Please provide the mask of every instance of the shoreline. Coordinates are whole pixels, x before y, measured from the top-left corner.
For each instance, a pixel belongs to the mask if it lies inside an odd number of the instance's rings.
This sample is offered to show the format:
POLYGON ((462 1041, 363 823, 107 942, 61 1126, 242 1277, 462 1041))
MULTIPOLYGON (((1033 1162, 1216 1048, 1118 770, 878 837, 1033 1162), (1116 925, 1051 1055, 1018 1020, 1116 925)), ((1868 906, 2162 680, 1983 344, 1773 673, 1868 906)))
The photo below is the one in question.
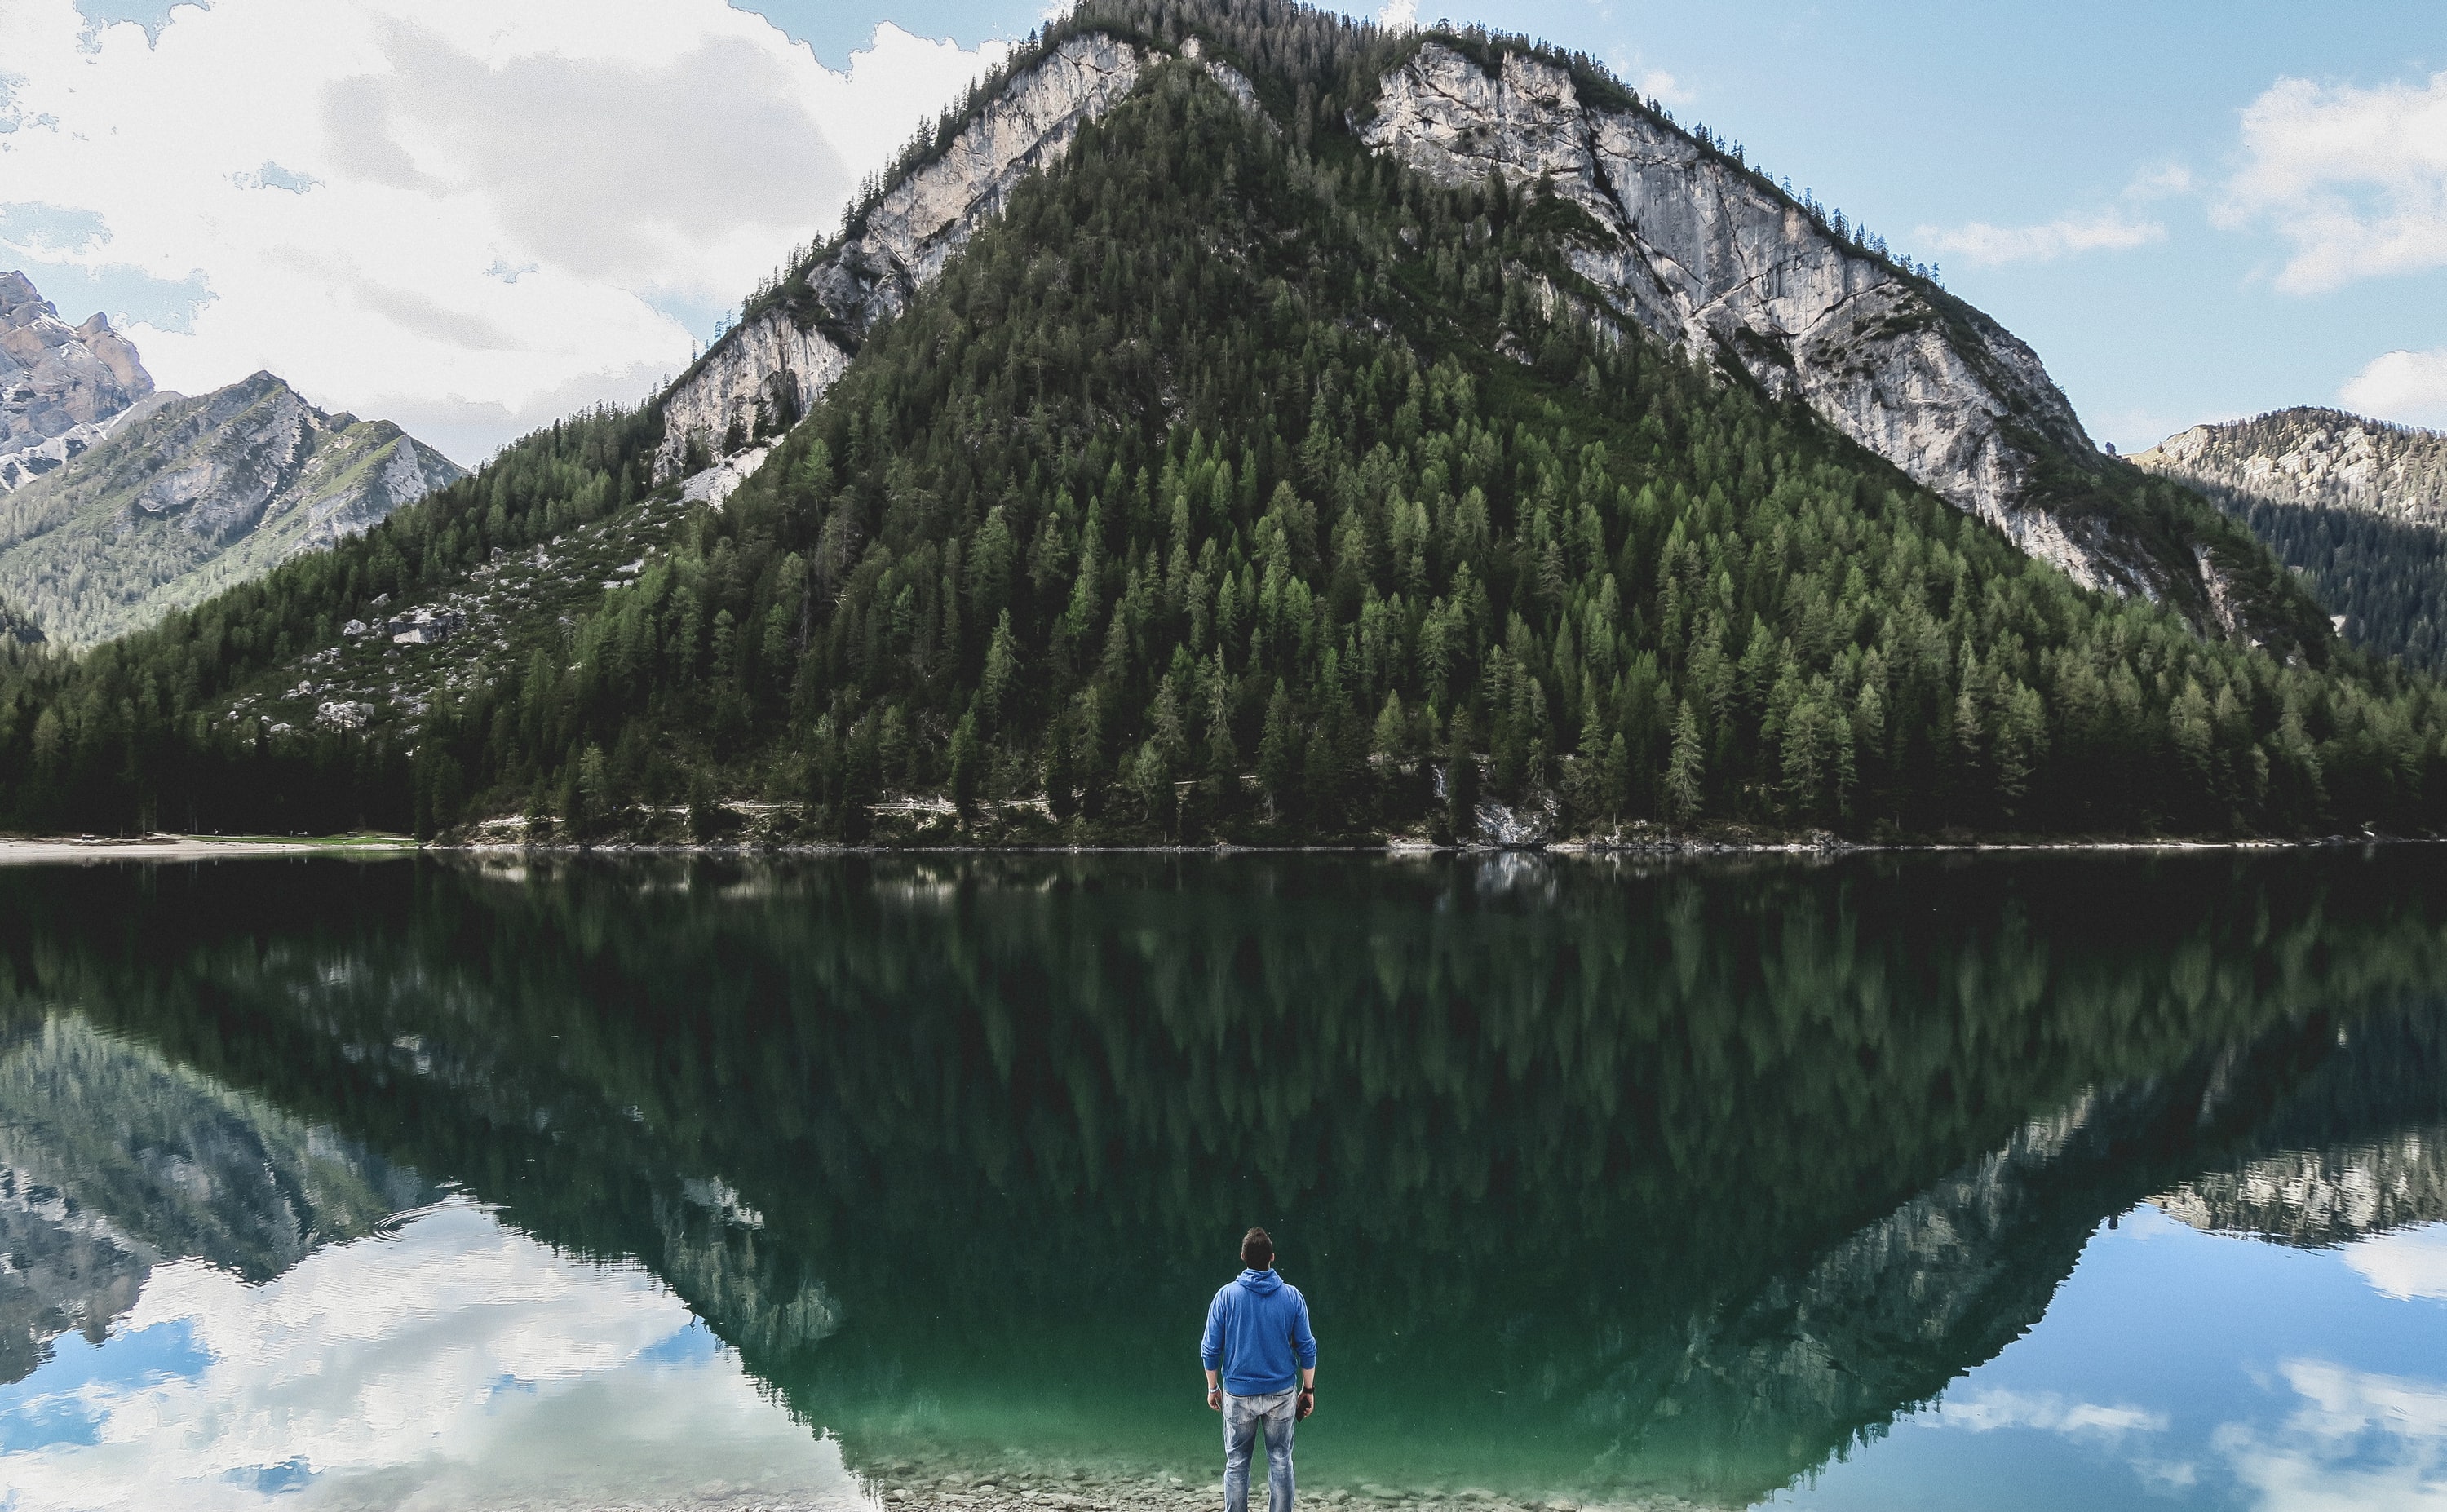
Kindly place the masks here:
MULTIPOLYGON (((1061 1474, 955 1474, 939 1478, 892 1473, 865 1481, 865 1489, 884 1512, 1199 1512, 1220 1506, 1223 1489, 1220 1474, 1210 1479, 1170 1476, 1070 1478, 1061 1474)), ((1690 1499, 1668 1492, 1621 1492, 1585 1502, 1565 1497, 1502 1493, 1486 1489, 1353 1487, 1337 1484, 1315 1490, 1302 1486, 1297 1501, 1338 1512, 1729 1512, 1733 1503, 1690 1499)), ((1252 1507, 1264 1503, 1263 1477, 1252 1470, 1252 1507)))
POLYGON ((707 843, 654 841, 429 841, 416 848, 430 853, 470 856, 718 856, 730 858, 857 856, 1141 855, 1154 856, 1330 855, 1420 859, 1434 857, 1554 856, 1586 860, 1666 860, 1774 855, 1831 858, 1870 854, 2243 852, 2338 849, 2384 845, 2447 845, 2447 836, 2365 834, 2252 840, 2149 839, 2023 840, 1884 842, 1674 840, 1621 843, 1581 841, 1529 842, 1512 845, 1435 843, 1397 839, 1372 843, 1238 844, 867 843, 722 841, 707 843))
POLYGON ((147 860, 190 860, 310 855, 334 856, 370 855, 387 858, 416 853, 424 847, 405 837, 330 837, 324 838, 218 837, 156 834, 142 837, 51 837, 0 836, 0 865, 147 860))
POLYGON ((2245 853, 2447 843, 2447 837, 2344 835, 2288 840, 2122 840, 1872 842, 1660 841, 1642 844, 1608 844, 1575 841, 1510 846, 1434 844, 1402 841, 1371 844, 1262 845, 1088 845, 989 844, 871 845, 718 843, 420 842, 407 837, 216 837, 156 834, 139 838, 0 836, 0 865, 200 860, 312 856, 395 859, 422 855, 479 858, 560 857, 694 857, 764 860, 905 856, 1148 856, 1196 857, 1321 855, 1411 859, 1440 857, 1547 856, 1585 860, 1626 860, 1657 861, 1773 856, 1836 858, 1851 855, 2245 853))

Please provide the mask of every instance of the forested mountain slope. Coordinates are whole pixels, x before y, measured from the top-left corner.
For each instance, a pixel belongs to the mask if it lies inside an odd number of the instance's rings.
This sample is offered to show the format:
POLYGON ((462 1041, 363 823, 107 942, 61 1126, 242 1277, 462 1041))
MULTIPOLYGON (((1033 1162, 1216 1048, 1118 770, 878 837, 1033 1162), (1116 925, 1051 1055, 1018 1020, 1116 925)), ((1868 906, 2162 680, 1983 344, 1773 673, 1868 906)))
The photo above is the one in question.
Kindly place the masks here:
POLYGON ((1008 79, 934 132, 931 147, 851 217, 842 238, 798 262, 669 394, 658 476, 673 476, 761 441, 835 382, 876 321, 901 311, 1001 205, 1019 178, 1061 160, 1083 123, 1110 111, 1152 63, 1178 49, 1247 104, 1271 96, 1297 137, 1338 126, 1451 187, 1498 178, 1519 191, 1545 187, 1587 217, 1560 264, 1522 286, 1520 296, 1568 308, 1613 330, 1644 330, 1713 367, 1790 399, 2083 584, 2175 604, 2199 624, 2287 650, 2325 631, 2239 527, 2098 452, 2033 351, 1843 216, 1778 185, 1704 127, 1688 133, 1583 59, 1482 34, 1385 35, 1280 5, 1184 7, 1153 0, 1095 0, 1011 65, 1008 79))
MULTIPOLYGON (((1850 833, 2267 831, 2436 824, 2447 794, 2439 692, 2344 655, 2265 553, 2229 543, 2198 496, 2101 458, 2097 472, 2186 548, 2218 557, 2198 610, 2086 588, 1831 424, 1805 392, 1611 316, 1581 268, 1622 237, 1550 180, 1432 174, 1370 147, 1354 123, 1391 43, 1364 28, 1285 7, 1179 4, 1105 18, 1110 47, 1137 49, 1131 86, 1070 126, 1067 151, 996 190, 999 209, 868 324, 796 427, 768 406, 765 464, 719 505, 679 511, 652 480, 673 439, 660 412, 595 414, 551 429, 372 531, 70 664, 34 656, 0 695, 0 812, 20 825, 170 821, 278 828, 550 815, 562 835, 650 830, 638 805, 689 806, 698 831, 720 826, 715 797, 765 799, 780 836, 1307 840, 1608 832, 1639 821, 1834 827, 1850 833), (464 634, 448 608, 517 564, 561 586, 495 595, 483 635, 464 634)), ((991 89, 915 148, 904 169, 943 161, 1000 95, 991 89)), ((842 247, 870 234, 888 187, 853 217, 842 247)), ((766 309, 811 296, 786 277, 766 309)))
POLYGON ((2440 621, 2447 610, 2447 435, 2323 408, 2302 407, 2227 425, 2193 426, 2134 459, 2143 467, 2193 483, 2261 539, 2336 615, 2343 637, 2375 652, 2436 674, 2447 672, 2447 638, 2440 621))
POLYGON ((58 643, 89 645, 144 625, 261 574, 290 557, 363 531, 404 505, 464 475, 465 470, 388 423, 323 413, 269 372, 194 399, 174 396, 115 425, 106 438, 0 499, 0 595, 19 603, 58 643))

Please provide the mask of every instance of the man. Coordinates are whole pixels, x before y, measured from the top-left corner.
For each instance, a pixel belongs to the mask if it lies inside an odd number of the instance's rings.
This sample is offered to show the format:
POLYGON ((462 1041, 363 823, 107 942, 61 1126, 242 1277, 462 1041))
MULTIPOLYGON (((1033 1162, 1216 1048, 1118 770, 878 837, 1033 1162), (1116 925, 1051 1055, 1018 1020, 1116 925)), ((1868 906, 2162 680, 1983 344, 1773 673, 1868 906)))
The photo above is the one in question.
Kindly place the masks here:
POLYGON ((1261 1430, 1266 1437, 1270 1512, 1294 1512, 1294 1480, 1292 1451, 1295 1424, 1314 1410, 1316 1346, 1303 1295, 1275 1274, 1273 1241, 1262 1228, 1251 1228, 1242 1242, 1242 1274, 1221 1289, 1210 1305, 1202 1348, 1210 1408, 1222 1412, 1225 1430, 1225 1512, 1247 1512, 1248 1480, 1253 1438, 1261 1430))

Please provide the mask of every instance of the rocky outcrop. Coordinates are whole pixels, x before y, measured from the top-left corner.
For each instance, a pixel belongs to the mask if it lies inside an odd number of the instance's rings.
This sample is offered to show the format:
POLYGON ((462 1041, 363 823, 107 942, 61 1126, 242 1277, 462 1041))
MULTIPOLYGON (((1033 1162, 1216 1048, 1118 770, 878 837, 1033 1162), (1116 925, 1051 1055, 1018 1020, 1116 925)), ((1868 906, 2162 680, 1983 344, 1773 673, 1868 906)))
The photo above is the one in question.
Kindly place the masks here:
POLYGON ((654 461, 657 480, 696 476, 762 443, 775 427, 788 425, 836 381, 847 366, 849 352, 824 330, 801 327, 788 311, 776 306, 755 313, 725 335, 663 399, 665 440, 654 461))
POLYGON ((1544 183, 1589 215, 1598 234, 1573 254, 1573 265, 1619 317, 1755 379, 1774 394, 1800 396, 1821 417, 1950 502, 1997 526, 2026 551, 2092 587, 2158 596, 2169 570, 2121 539, 2104 520, 2060 518, 2033 498, 2042 449, 2096 466, 2094 444, 2031 350, 1985 316, 1830 231, 1790 197, 1643 109, 1585 102, 1566 68, 1513 52, 1493 74, 1454 47, 1432 39, 1383 81, 1375 117, 1362 125, 1364 141, 1447 183, 1485 180, 1491 171, 1517 184, 1544 183))
POLYGON ((1492 798, 1480 798, 1473 810, 1477 843, 1508 850, 1538 847, 1552 840, 1559 826, 1558 803, 1550 793, 1517 806, 1506 804, 1492 798))
POLYGON ((747 447, 692 475, 682 488, 683 501, 707 503, 718 509, 730 494, 761 466, 770 450, 769 444, 760 443, 747 447))
POLYGON ((56 469, 106 437, 113 424, 155 389, 133 347, 98 312, 82 325, 70 328, 20 271, 0 274, 0 493, 56 469))
POLYGON ((117 527, 123 535, 149 520, 168 520, 198 539, 227 544, 261 527, 276 506, 293 502, 301 510, 293 549, 311 549, 360 533, 397 508, 461 476, 463 470, 386 423, 360 424, 353 415, 330 415, 313 406, 271 373, 261 373, 171 410, 126 449, 145 453, 147 478, 121 508, 117 527))
POLYGON ((2132 458, 2136 464, 2198 484, 2284 504, 2353 510, 2412 523, 2447 527, 2447 434, 2384 423, 2332 409, 2301 406, 2230 424, 2195 425, 2132 458))
POLYGON ((261 374, 193 400, 175 397, 115 427, 108 438, 62 467, 0 499, 0 595, 21 604, 55 640, 85 645, 118 634, 269 570, 290 557, 360 533, 427 492, 465 475, 457 465, 389 425, 318 410, 271 373, 261 374))
POLYGON ((846 239, 815 258, 781 294, 725 335, 662 400, 666 437, 655 463, 658 480, 693 472, 790 424, 835 382, 873 324, 902 310, 1003 206, 1012 189, 1030 174, 1061 159, 1083 125, 1107 112, 1132 89, 1151 60, 1137 48, 1098 33, 1070 39, 1016 76, 939 154, 887 189, 846 239))
POLYGON ((1202 39, 1192 36, 1183 40, 1181 54, 1195 64, 1245 111, 1256 115, 1262 111, 1253 84, 1247 77, 1221 59, 1210 55, 1202 39))

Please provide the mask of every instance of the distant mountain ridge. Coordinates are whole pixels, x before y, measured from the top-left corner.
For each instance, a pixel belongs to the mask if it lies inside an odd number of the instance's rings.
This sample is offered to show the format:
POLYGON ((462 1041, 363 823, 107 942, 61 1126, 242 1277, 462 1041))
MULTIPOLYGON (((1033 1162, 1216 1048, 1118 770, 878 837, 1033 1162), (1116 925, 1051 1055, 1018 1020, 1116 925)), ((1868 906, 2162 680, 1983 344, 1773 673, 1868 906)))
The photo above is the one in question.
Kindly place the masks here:
POLYGON ((2139 467, 2194 485, 2260 538, 2327 608, 2346 640, 2411 666, 2447 676, 2447 435, 2323 407, 2298 406, 2234 423, 2191 426, 2132 459, 2139 467))
POLYGON ((403 505, 464 475, 464 469, 389 424, 324 413, 267 371, 196 399, 157 389, 136 349, 99 313, 71 328, 21 271, 0 274, 0 634, 81 647, 124 633, 271 569, 290 557, 360 533, 403 505))
POLYGON ((113 425, 155 389, 133 347, 98 312, 81 326, 69 327, 22 272, 0 273, 0 494, 61 466, 105 436, 113 425))
POLYGON ((263 573, 294 555, 362 532, 402 506, 465 475, 462 468, 389 423, 325 413, 271 373, 260 373, 199 398, 161 395, 73 461, 0 498, 0 597, 18 602, 51 640, 89 645, 137 628, 263 573))
POLYGON ((2330 408, 2299 406, 2239 422, 2193 426, 2132 458, 2136 464, 2209 487, 2241 492, 2280 503, 2357 510, 2385 518, 2436 526, 2447 523, 2447 434, 2380 421, 2330 408))

